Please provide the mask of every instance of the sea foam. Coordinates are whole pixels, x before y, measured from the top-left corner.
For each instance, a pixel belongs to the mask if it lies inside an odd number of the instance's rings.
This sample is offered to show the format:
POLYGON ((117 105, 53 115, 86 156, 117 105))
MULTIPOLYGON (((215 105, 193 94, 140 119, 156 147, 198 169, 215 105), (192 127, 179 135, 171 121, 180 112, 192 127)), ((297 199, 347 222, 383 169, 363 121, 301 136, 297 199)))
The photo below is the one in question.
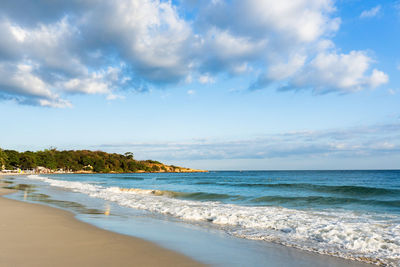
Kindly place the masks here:
POLYGON ((43 176, 29 175, 28 178, 42 181, 52 186, 66 188, 76 192, 83 193, 93 197, 115 202, 123 206, 175 217, 182 220, 194 222, 199 221, 208 222, 223 229, 228 233, 243 238, 269 241, 305 250, 373 263, 380 265, 400 266, 400 219, 394 215, 384 215, 360 213, 339 210, 327 211, 298 210, 272 206, 265 207, 243 206, 212 201, 197 201, 177 199, 178 192, 132 188, 106 187, 95 184, 51 179, 43 176))

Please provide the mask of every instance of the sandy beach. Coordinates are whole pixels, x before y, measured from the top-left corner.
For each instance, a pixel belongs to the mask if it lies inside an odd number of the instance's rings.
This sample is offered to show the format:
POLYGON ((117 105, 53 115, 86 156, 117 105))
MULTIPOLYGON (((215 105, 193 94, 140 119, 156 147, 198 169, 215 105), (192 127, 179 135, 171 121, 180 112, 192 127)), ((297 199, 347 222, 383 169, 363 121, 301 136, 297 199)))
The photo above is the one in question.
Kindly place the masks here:
MULTIPOLYGON (((106 231, 76 220, 72 213, 45 206, 21 202, 0 197, 0 209, 2 213, 0 221, 0 266, 132 266, 201 266, 203 265, 182 255, 143 240, 106 231)), ((13 191, 0 188, 0 196, 13 191)))

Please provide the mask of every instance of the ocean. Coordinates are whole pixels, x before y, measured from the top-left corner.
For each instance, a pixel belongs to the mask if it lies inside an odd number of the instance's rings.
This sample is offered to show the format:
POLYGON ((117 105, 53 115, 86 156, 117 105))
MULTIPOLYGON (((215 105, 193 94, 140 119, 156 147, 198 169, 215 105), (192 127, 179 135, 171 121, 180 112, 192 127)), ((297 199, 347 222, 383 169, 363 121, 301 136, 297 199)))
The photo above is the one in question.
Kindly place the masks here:
POLYGON ((112 215, 114 210, 104 206, 96 207, 95 200, 106 202, 120 208, 119 214, 129 210, 140 212, 140 218, 151 218, 151 220, 172 220, 177 223, 209 229, 236 238, 272 243, 307 251, 382 265, 393 266, 400 266, 400 170, 395 170, 363 171, 211 171, 207 173, 164 173, 118 174, 84 174, 32 175, 14 178, 13 185, 20 184, 21 194, 33 201, 40 199, 54 199, 52 204, 60 203, 77 203, 72 205, 77 209, 90 209, 90 213, 112 215), (69 194, 68 201, 62 197, 69 194))

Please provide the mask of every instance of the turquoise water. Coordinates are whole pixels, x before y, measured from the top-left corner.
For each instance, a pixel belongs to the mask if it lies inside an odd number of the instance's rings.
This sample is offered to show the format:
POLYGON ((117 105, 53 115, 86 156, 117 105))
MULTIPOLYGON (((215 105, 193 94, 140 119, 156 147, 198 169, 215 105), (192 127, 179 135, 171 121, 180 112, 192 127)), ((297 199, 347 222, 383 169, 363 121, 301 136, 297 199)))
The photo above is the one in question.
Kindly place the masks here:
POLYGON ((51 179, 85 182, 102 185, 108 187, 155 189, 176 192, 176 198, 200 201, 216 201, 241 205, 256 206, 280 206, 299 209, 322 209, 339 208, 344 209, 394 213, 400 215, 400 170, 393 171, 247 171, 239 172, 235 171, 179 174, 174 173, 114 174, 54 175, 51 179))
POLYGON ((225 171, 204 173, 157 173, 135 174, 101 174, 34 176, 28 176, 28 180, 39 186, 48 186, 56 190, 65 190, 85 195, 93 199, 102 199, 124 208, 145 212, 143 216, 159 215, 169 217, 184 223, 214 228, 233 236, 263 242, 271 242, 304 250, 347 258, 387 265, 398 266, 400 261, 400 171, 225 171))

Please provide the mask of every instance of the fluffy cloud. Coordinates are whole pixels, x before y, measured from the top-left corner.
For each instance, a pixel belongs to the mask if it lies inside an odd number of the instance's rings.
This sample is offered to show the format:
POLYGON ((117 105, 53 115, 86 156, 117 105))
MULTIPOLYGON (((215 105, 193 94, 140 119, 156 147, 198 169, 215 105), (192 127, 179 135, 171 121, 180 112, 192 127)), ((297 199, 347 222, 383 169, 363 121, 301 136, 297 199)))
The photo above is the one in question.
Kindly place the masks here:
POLYGON ((189 95, 195 95, 196 93, 196 91, 194 90, 188 90, 187 93, 189 95))
MULTIPOLYGON (((40 88, 48 94, 37 95, 38 88, 28 85, 20 86, 15 81, 12 87, 0 86, 0 93, 3 98, 14 99, 21 103, 59 106, 54 95, 83 94, 106 94, 108 99, 115 99, 115 91, 126 89, 142 91, 146 88, 145 83, 165 83, 176 82, 189 74, 192 59, 180 51, 196 42, 187 40, 193 37, 191 29, 185 21, 179 17, 173 5, 168 2, 152 1, 148 0, 134 1, 122 0, 124 1, 103 1, 96 3, 89 1, 72 1, 68 4, 53 5, 47 1, 38 1, 35 6, 47 7, 55 12, 47 17, 30 3, 25 3, 33 8, 33 12, 25 19, 25 12, 21 11, 10 1, 1 2, 0 28, 5 35, 7 41, 0 44, 0 59, 3 64, 20 65, 27 60, 35 66, 34 75, 42 84, 40 88), (38 101, 31 101, 30 96, 34 94, 38 101)), ((32 77, 25 73, 24 79, 32 81, 32 77)), ((22 5, 26 1, 17 1, 22 5)), ((13 72, 14 76, 22 72, 13 72)))
POLYGON ((375 17, 380 11, 381 10, 381 6, 379 5, 377 6, 376 6, 368 10, 363 11, 360 15, 360 18, 368 18, 375 17))
POLYGON ((23 63, 15 65, 11 64, 0 63, 0 86, 4 95, 16 96, 15 100, 20 103, 25 104, 29 104, 52 107, 67 107, 71 105, 68 101, 62 99, 52 91, 50 85, 44 81, 34 73, 36 67, 28 63, 23 63))
POLYGON ((294 77, 290 86, 293 86, 297 88, 311 88, 317 93, 323 93, 331 91, 352 92, 361 90, 365 88, 375 88, 388 81, 388 76, 384 73, 378 70, 374 69, 370 75, 366 74, 370 64, 371 59, 364 53, 359 51, 352 51, 348 54, 326 53, 318 54, 307 66, 294 77))
POLYGON ((309 131, 289 132, 285 133, 261 136, 256 138, 243 140, 240 139, 236 140, 195 140, 184 142, 142 143, 107 144, 100 146, 100 149, 123 152, 127 149, 134 150, 139 158, 157 158, 161 160, 175 160, 179 161, 188 160, 217 159, 215 160, 228 159, 266 159, 299 157, 304 158, 337 157, 365 157, 381 155, 400 155, 400 124, 388 124, 342 129, 334 129, 322 131, 309 131))
POLYGON ((196 41, 193 35, 190 27, 186 21, 179 17, 175 7, 169 2, 165 2, 145 0, 132 1, 128 0, 120 1, 103 1, 95 11, 88 13, 85 17, 85 22, 82 27, 85 35, 91 37, 90 44, 93 48, 105 50, 105 48, 115 49, 119 59, 132 67, 138 75, 147 81, 165 83, 178 81, 189 73, 191 62, 189 55, 191 45, 195 45, 196 41))
POLYGON ((72 105, 65 99, 70 94, 102 94, 112 100, 124 90, 145 91, 148 85, 164 86, 182 81, 212 83, 219 74, 238 76, 249 72, 260 73, 258 80, 249 88, 258 89, 269 87, 291 89, 308 88, 317 92, 351 92, 377 87, 389 80, 386 74, 371 67, 374 62, 364 51, 353 51, 341 54, 330 39, 339 30, 340 18, 334 16, 335 8, 333 0, 283 0, 278 2, 271 0, 233 0, 176 2, 156 0, 93 1, 89 0, 49 1, 6 0, 0 2, 0 29, 3 38, 0 44, 0 97, 26 104, 60 107, 72 105))
POLYGON ((0 23, 0 28, 5 31, 7 43, 0 48, 5 56, 0 57, 0 96, 7 99, 13 99, 20 103, 53 107, 68 107, 72 105, 69 102, 60 98, 59 94, 68 91, 68 87, 62 86, 63 84, 67 85, 78 79, 85 79, 84 77, 91 75, 85 62, 82 62, 78 54, 73 52, 74 47, 72 39, 78 34, 78 30, 74 27, 70 25, 64 16, 62 19, 54 23, 46 25, 42 24, 35 25, 34 27, 23 27, 4 19, 0 23))
POLYGON ((201 75, 198 79, 198 81, 202 84, 214 83, 215 81, 215 79, 214 78, 207 74, 203 75, 201 75))

